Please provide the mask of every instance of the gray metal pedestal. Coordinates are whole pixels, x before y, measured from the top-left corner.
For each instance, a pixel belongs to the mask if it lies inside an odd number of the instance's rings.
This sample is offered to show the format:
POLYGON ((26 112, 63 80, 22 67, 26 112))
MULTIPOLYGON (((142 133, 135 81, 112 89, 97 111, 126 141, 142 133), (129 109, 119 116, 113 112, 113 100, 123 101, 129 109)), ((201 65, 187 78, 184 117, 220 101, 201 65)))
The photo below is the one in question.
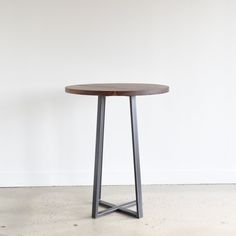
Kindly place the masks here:
POLYGON ((92 213, 92 218, 96 218, 116 211, 122 213, 138 218, 143 218, 142 199, 141 181, 140 166, 139 154, 138 133, 137 125, 136 102, 136 96, 129 96, 130 102, 130 109, 131 121, 132 135, 133 157, 134 166, 135 184, 135 190, 136 200, 119 205, 115 205, 111 203, 101 200, 101 193, 102 173, 103 151, 104 130, 105 116, 105 108, 106 96, 98 96, 97 120, 96 143, 95 157, 94 174, 93 196, 92 213), (107 208, 106 210, 98 211, 99 205, 107 208), (128 209, 130 207, 136 205, 136 211, 128 209))

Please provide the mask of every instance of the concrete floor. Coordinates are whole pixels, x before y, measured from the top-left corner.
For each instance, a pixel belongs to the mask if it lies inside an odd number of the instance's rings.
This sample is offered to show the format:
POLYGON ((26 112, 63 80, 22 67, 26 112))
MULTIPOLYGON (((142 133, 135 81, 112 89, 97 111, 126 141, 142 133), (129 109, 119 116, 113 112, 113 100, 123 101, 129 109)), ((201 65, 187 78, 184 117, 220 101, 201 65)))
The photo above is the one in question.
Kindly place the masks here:
MULTIPOLYGON (((0 188, 0 236, 91 236, 106 236, 110 235, 115 236, 197 236, 236 236, 236 185, 156 185, 154 186, 143 186, 144 219, 135 219, 119 213, 114 213, 95 220, 90 218, 92 189, 91 187, 62 187, 20 188, 0 188)), ((112 186, 103 188, 103 199, 112 202, 119 203, 134 199, 133 188, 128 186, 112 186)))

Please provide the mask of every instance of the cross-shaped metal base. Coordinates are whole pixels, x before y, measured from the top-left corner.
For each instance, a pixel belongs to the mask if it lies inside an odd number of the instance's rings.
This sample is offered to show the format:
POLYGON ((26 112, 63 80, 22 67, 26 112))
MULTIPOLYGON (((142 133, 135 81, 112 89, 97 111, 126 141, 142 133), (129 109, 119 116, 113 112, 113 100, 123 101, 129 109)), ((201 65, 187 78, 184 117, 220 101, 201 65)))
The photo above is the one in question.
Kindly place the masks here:
POLYGON ((105 215, 116 211, 122 213, 132 216, 137 217, 137 213, 135 211, 128 209, 128 208, 136 205, 136 201, 133 201, 118 205, 114 205, 114 204, 101 200, 100 199, 99 204, 100 206, 107 207, 108 209, 101 211, 97 213, 97 217, 105 215))
POLYGON ((134 165, 135 183, 135 189, 136 201, 133 201, 119 205, 115 205, 101 200, 101 194, 102 172, 103 150, 104 131, 105 115, 105 104, 106 96, 98 96, 97 120, 96 143, 95 159, 94 172, 93 199, 92 214, 92 218, 96 218, 116 211, 122 213, 138 218, 143 218, 142 201, 141 181, 140 166, 139 154, 138 133, 137 125, 136 102, 136 96, 130 96, 130 106, 131 122, 132 134, 133 156, 134 165), (108 209, 99 212, 98 209, 99 205, 108 208, 108 209), (136 212, 127 208, 134 206, 136 205, 136 212))

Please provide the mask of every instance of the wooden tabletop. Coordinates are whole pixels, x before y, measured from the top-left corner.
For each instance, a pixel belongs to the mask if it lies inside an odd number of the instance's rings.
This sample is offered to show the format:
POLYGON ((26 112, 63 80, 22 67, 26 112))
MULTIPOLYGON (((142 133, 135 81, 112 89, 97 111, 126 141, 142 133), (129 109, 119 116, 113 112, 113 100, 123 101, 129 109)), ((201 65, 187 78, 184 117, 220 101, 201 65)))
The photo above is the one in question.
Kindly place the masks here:
POLYGON ((165 85, 153 84, 131 83, 107 83, 105 84, 87 84, 75 85, 67 86, 64 90, 68 93, 86 95, 108 96, 132 96, 145 95, 160 94, 165 93, 169 91, 169 87, 165 85))

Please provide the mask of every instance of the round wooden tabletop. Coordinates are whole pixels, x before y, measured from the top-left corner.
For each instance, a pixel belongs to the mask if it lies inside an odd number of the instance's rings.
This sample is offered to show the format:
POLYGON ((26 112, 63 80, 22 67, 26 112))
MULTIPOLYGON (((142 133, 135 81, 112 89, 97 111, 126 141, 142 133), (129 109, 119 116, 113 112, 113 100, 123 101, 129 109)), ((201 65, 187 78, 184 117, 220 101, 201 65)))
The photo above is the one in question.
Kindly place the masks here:
POLYGON ((146 95, 159 94, 166 93, 169 91, 169 87, 165 85, 153 84, 131 83, 107 83, 105 84, 87 84, 75 85, 67 86, 64 90, 68 93, 86 95, 108 96, 131 96, 146 95))

